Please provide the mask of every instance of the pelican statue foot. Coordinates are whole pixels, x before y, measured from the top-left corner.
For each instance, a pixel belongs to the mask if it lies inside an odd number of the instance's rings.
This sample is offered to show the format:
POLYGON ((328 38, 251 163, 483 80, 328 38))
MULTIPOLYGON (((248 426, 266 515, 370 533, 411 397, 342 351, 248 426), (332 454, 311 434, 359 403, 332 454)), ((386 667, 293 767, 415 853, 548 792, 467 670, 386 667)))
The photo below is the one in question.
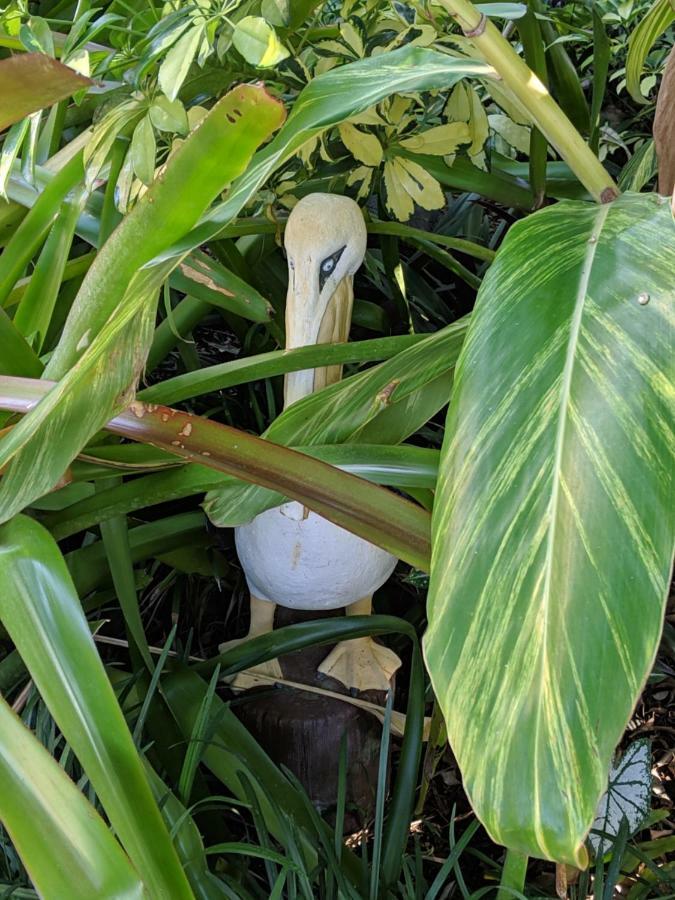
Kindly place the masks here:
POLYGON ((386 692, 391 689, 391 679, 401 664, 401 660, 393 651, 369 637, 365 637, 339 643, 324 660, 318 668, 319 673, 339 681, 353 693, 357 694, 370 690, 386 692))
MULTIPOLYGON (((341 642, 331 651, 318 668, 318 672, 339 681, 352 693, 359 693, 370 690, 386 692, 391 688, 391 680, 402 663, 396 653, 367 636, 341 642)), ((372 597, 368 596, 348 606, 346 610, 347 615, 369 615, 372 610, 372 597)))
MULTIPOLYGON (((276 604, 251 595, 250 602, 250 624, 248 634, 244 637, 228 641, 219 645, 219 652, 223 653, 257 636, 271 632, 273 627, 276 604)), ((269 678, 280 679, 284 676, 279 663, 276 658, 229 676, 225 676, 224 680, 235 690, 246 690, 261 685, 269 685, 269 678)))

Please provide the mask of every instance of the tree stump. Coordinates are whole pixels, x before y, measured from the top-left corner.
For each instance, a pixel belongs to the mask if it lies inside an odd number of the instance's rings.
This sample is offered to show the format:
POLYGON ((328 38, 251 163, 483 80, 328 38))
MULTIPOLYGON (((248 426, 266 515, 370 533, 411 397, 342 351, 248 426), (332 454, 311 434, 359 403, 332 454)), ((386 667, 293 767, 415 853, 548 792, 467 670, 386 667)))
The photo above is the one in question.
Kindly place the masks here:
MULTIPOLYGON (((314 806, 322 813, 333 814, 337 800, 340 750, 342 738, 346 735, 347 759, 345 833, 358 829, 374 813, 382 726, 376 717, 350 703, 284 686, 255 688, 240 694, 232 709, 273 760, 293 772, 305 789, 314 806)), ((339 681, 317 674, 317 668, 335 645, 324 645, 308 648, 280 657, 283 678, 345 695, 349 692, 339 681)), ((275 627, 316 619, 344 615, 343 609, 327 612, 301 612, 276 607, 275 627)), ((384 692, 369 691, 361 693, 358 698, 384 706, 386 699, 384 692)))

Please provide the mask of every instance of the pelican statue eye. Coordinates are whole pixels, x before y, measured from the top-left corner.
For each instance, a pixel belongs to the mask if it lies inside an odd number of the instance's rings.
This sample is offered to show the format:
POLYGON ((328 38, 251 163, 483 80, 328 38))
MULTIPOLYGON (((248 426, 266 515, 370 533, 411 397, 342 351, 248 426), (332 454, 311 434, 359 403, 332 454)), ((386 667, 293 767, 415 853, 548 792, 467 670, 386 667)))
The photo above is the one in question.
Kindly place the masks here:
POLYGON ((346 245, 337 251, 324 259, 320 265, 320 290, 323 290, 324 284, 333 272, 337 264, 345 249, 346 245))

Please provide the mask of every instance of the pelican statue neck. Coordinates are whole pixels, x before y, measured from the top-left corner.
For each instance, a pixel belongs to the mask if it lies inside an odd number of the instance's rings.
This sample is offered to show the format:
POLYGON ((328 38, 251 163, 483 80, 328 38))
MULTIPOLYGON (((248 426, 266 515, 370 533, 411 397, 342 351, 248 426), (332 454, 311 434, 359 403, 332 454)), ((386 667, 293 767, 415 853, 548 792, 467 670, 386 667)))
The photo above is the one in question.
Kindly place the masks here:
MULTIPOLYGON (((320 323, 314 344, 335 343, 347 342, 349 335, 353 303, 353 280, 351 276, 346 276, 338 285, 330 300, 323 318, 320 323)), ((286 407, 308 395, 340 380, 342 375, 342 365, 331 366, 288 373, 285 378, 284 391, 284 406, 286 407)), ((292 322, 291 327, 287 327, 287 349, 308 345, 303 342, 304 335, 293 334, 292 322)))
MULTIPOLYGON (((331 194, 310 194, 299 201, 291 213, 286 227, 285 242, 288 259, 289 281, 286 308, 286 349, 325 343, 348 341, 353 303, 353 276, 361 264, 366 250, 366 228, 358 205, 349 198, 331 194)), ((289 373, 285 377, 284 402, 285 408, 315 391, 339 380, 343 367, 335 365, 322 368, 289 373)))

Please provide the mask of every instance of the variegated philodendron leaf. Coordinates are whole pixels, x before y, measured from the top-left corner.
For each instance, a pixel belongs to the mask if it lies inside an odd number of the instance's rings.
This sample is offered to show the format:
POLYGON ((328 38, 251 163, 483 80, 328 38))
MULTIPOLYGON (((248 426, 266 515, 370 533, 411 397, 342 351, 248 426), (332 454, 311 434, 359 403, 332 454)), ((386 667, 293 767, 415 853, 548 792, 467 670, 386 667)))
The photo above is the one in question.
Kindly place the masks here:
POLYGON ((652 787, 651 764, 651 748, 649 739, 641 739, 633 742, 618 761, 613 764, 610 770, 607 790, 601 798, 589 837, 589 841, 596 856, 600 858, 611 849, 612 839, 618 835, 623 819, 627 821, 629 837, 639 830, 650 810, 652 787))
POLYGON ((513 226, 484 280, 457 368, 434 506, 432 572, 424 653, 472 805, 494 840, 527 854, 584 867, 584 842, 606 784, 610 761, 652 664, 660 636, 674 542, 672 400, 675 227, 666 198, 628 193, 609 205, 562 202, 513 226))

